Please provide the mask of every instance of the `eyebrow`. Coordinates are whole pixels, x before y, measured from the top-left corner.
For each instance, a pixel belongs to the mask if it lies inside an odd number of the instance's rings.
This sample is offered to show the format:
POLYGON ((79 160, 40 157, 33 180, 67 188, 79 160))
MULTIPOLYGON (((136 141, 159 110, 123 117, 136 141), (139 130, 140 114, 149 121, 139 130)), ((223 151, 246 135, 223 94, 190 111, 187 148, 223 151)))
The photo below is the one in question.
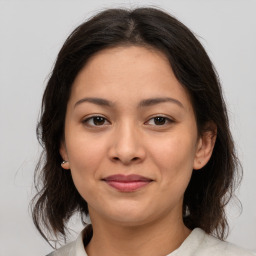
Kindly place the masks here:
MULTIPOLYGON (((173 103, 183 108, 184 108, 183 104, 179 101, 176 99, 168 97, 159 97, 155 98, 151 98, 147 99, 141 101, 138 105, 139 108, 151 106, 162 103, 169 102, 173 103)), ((101 98, 90 97, 86 97, 86 98, 81 99, 75 103, 74 107, 75 107, 80 104, 85 102, 89 102, 98 105, 103 106, 112 107, 115 105, 114 102, 101 98)))
POLYGON ((139 107, 146 107, 162 103, 169 102, 174 103, 183 108, 184 108, 183 104, 179 101, 176 99, 168 97, 164 97, 162 98, 151 98, 143 100, 139 103, 139 107))
POLYGON ((85 102, 89 102, 94 104, 102 106, 106 106, 110 107, 114 106, 114 103, 105 99, 101 98, 88 97, 86 98, 81 99, 75 103, 74 107, 75 107, 80 104, 85 102))

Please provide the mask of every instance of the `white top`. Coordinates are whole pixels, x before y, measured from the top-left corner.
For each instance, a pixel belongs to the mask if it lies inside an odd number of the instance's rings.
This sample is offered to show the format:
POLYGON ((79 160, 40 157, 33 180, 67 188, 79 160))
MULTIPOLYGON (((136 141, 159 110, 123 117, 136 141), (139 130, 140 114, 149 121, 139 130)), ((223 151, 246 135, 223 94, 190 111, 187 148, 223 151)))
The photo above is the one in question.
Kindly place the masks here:
MULTIPOLYGON (((168 256, 230 256, 251 256, 256 255, 256 253, 251 252, 236 246, 228 242, 225 242, 205 233, 201 228, 195 228, 185 240, 179 248, 167 255, 168 256)), ((92 236, 92 229, 90 225, 83 230, 75 241, 68 244, 55 251, 47 256, 88 256, 84 248, 84 244, 88 244, 92 236)))

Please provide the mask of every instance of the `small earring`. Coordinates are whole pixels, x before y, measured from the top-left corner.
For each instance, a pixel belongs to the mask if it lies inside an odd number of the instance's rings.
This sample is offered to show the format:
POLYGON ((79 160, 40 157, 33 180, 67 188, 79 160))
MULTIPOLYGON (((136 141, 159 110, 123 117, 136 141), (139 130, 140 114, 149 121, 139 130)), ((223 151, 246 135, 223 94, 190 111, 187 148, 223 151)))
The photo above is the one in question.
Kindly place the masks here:
POLYGON ((68 161, 64 161, 66 160, 62 161, 61 165, 68 163, 68 161))

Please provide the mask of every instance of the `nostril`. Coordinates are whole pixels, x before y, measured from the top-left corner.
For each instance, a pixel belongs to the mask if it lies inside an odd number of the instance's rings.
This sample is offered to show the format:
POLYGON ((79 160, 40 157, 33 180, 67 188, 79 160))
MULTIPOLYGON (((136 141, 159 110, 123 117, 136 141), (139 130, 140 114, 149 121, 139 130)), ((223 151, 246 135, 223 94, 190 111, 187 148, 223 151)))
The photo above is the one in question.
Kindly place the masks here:
MULTIPOLYGON (((118 157, 113 157, 113 160, 117 161, 122 160, 118 157)), ((139 157, 135 157, 130 160, 131 161, 136 161, 140 158, 139 157)))

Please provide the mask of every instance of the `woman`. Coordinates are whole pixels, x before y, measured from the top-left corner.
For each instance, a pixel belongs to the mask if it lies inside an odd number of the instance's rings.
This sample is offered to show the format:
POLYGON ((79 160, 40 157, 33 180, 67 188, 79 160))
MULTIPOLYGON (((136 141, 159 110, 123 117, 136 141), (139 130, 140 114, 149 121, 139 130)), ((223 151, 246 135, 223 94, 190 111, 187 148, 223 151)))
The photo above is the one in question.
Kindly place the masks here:
POLYGON ((134 10, 112 9, 100 13, 78 27, 68 38, 60 51, 43 97, 41 118, 38 128, 38 135, 45 151, 36 169, 41 171, 39 179, 43 184, 34 200, 33 217, 36 226, 47 241, 43 228, 56 236, 61 235, 65 238, 67 222, 74 213, 80 212, 82 219, 89 214, 91 221, 91 225, 86 226, 76 241, 66 245, 50 255, 74 255, 78 256, 115 255, 250 255, 253 254, 223 241, 227 233, 228 226, 224 208, 230 199, 239 176, 238 169, 238 162, 229 128, 226 109, 217 75, 211 62, 204 49, 192 33, 184 25, 168 14, 154 8, 140 8, 134 10))

